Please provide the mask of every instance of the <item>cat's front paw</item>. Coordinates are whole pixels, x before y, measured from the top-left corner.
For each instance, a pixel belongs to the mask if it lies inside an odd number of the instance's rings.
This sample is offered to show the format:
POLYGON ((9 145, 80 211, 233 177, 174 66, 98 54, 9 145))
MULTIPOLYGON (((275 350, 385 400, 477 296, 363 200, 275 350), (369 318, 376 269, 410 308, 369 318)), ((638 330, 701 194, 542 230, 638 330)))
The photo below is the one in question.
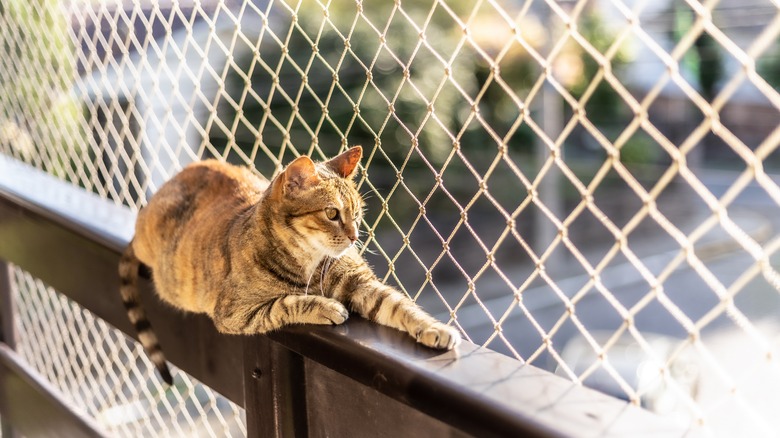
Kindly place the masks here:
POLYGON ((333 300, 322 301, 312 313, 313 323, 326 325, 329 324, 338 325, 344 323, 348 318, 349 314, 344 305, 337 301, 333 300))
POLYGON ((457 329, 451 327, 439 322, 436 322, 425 328, 419 331, 416 335, 417 342, 429 347, 433 348, 451 350, 461 342, 461 336, 457 329))

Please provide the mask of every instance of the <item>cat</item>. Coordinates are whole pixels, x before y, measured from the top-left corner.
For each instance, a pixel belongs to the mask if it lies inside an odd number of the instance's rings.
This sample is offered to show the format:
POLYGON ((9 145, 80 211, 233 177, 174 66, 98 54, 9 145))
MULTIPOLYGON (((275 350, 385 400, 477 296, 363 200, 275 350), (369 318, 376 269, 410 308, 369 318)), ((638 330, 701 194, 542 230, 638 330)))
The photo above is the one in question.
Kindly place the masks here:
POLYGON ((271 181, 247 169, 214 160, 205 160, 191 164, 163 185, 137 217, 134 237, 120 259, 119 268, 121 297, 141 343, 163 379, 171 385, 172 379, 157 339, 138 301, 137 278, 141 262, 150 268, 156 291, 162 300, 181 310, 209 314, 219 332, 231 334, 251 334, 268 332, 290 324, 342 324, 348 317, 348 309, 372 321, 407 332, 423 345, 438 349, 452 349, 462 340, 457 330, 436 320, 401 292, 381 282, 360 255, 357 243, 364 204, 353 180, 362 156, 362 147, 356 146, 327 161, 315 164, 307 155, 298 157, 271 181))

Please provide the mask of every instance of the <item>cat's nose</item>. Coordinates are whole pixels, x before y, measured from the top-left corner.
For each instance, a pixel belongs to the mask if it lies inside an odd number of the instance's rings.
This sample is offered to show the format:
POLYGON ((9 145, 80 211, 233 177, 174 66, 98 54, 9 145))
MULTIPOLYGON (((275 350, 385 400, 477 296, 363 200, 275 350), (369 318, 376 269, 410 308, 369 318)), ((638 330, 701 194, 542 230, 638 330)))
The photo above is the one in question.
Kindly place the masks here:
POLYGON ((346 224, 346 225, 344 229, 345 234, 348 238, 353 244, 357 241, 358 237, 358 232, 357 227, 351 224, 346 224))

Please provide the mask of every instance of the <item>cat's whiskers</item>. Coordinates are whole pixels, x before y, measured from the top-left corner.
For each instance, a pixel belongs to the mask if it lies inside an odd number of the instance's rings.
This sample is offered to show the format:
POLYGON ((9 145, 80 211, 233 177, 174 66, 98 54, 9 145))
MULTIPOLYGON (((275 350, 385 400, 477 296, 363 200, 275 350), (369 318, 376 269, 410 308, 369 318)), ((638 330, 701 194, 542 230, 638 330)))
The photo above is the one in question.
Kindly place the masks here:
MULTIPOLYGON (((365 242, 361 239, 357 239, 354 244, 356 248, 362 252, 368 252, 368 253, 373 255, 377 255, 377 254, 376 250, 372 250, 367 247, 365 242)), ((366 232, 362 230, 358 230, 359 234, 367 234, 366 232)))
POLYGON ((304 296, 308 296, 308 292, 311 280, 314 274, 314 271, 312 271, 307 280, 305 289, 304 294, 304 296))
POLYGON ((324 296, 325 295, 324 290, 324 286, 323 285, 325 276, 333 260, 333 258, 328 256, 327 255, 321 271, 320 280, 320 291, 322 296, 324 296))

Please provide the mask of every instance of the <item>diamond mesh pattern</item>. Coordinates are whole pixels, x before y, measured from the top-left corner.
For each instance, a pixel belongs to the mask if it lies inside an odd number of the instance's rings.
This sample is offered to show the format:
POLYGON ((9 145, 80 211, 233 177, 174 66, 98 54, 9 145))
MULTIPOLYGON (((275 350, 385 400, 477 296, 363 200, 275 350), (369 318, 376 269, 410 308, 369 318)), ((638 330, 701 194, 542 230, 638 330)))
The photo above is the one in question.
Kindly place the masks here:
POLYGON ((112 435, 135 436, 246 436, 244 410, 205 387, 194 379, 179 371, 176 386, 167 389, 155 376, 153 366, 139 345, 119 331, 18 268, 13 268, 13 278, 17 331, 20 335, 17 351, 31 366, 88 415, 93 417, 112 435))
MULTIPOLYGON (((190 161, 211 157, 252 166, 269 177, 298 154, 328 157, 354 143, 365 146, 360 186, 370 204, 364 225, 365 255, 383 277, 476 342, 718 434, 768 434, 778 429, 780 328, 772 317, 780 306, 778 263, 780 202, 780 93, 780 12, 777 2, 605 0, 503 2, 494 0, 414 2, 367 0, 353 2, 224 0, 178 1, 10 0, 0 10, 0 151, 131 208, 140 208, 157 188, 190 161)), ((68 391, 78 395, 77 382, 88 381, 97 392, 107 376, 72 372, 68 391)), ((104 354, 132 357, 112 337, 104 354)), ((89 334, 101 322, 89 318, 89 334)), ((52 363, 39 363, 41 369, 60 369, 52 363)), ((145 373, 127 370, 140 382, 145 373)))

